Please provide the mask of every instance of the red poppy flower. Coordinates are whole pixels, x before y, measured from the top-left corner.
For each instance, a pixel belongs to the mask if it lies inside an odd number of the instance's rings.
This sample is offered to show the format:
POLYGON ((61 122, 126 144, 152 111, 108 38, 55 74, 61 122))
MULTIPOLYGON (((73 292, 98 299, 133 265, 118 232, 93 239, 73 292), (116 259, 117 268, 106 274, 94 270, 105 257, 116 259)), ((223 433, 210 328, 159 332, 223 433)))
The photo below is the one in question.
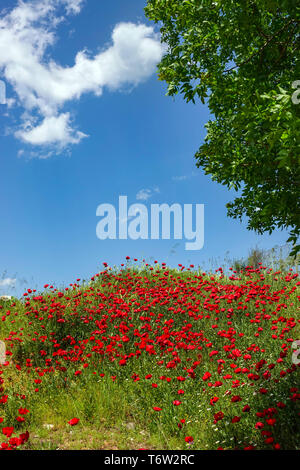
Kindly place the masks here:
POLYGON ((236 423, 240 421, 241 418, 237 416, 234 416, 231 421, 232 423, 236 423))
POLYGON ((70 424, 72 426, 77 425, 80 420, 77 418, 72 418, 69 422, 68 420, 68 424, 70 424))
POLYGON ((3 428, 2 429, 2 433, 9 438, 13 433, 14 431, 14 427, 5 427, 3 428))
POLYGON ((182 403, 182 402, 178 400, 174 400, 173 403, 173 405, 178 406, 182 403))

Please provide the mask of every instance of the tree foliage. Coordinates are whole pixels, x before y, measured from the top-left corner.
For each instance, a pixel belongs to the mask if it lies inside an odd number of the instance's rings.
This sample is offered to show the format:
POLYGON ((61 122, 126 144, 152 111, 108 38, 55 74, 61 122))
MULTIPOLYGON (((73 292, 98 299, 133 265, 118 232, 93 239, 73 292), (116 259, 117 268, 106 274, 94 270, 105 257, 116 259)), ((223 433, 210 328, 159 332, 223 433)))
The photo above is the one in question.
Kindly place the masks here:
POLYGON ((300 196, 299 121, 300 107, 299 26, 299 4, 292 0, 148 0, 145 11, 148 18, 159 24, 163 41, 166 45, 166 52, 159 66, 159 77, 168 83, 168 95, 183 94, 185 100, 196 102, 197 98, 207 103, 213 118, 206 124, 207 134, 204 142, 195 156, 197 166, 202 168, 212 179, 237 191, 237 197, 227 204, 229 216, 240 219, 247 215, 248 227, 260 233, 271 232, 276 228, 288 229, 290 233, 289 240, 295 245, 294 254, 300 249, 296 245, 300 230, 300 196))

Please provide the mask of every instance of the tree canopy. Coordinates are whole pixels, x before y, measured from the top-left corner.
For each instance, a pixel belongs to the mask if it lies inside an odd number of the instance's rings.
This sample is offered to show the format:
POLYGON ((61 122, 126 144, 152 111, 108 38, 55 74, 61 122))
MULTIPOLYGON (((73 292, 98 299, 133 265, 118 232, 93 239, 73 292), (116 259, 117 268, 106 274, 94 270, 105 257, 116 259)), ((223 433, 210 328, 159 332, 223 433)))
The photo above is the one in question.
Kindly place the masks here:
POLYGON ((227 204, 228 216, 241 219, 246 215, 249 229, 253 229, 259 233, 271 232, 276 228, 288 229, 290 236, 289 241, 294 244, 293 255, 300 249, 297 243, 300 231, 300 189, 299 124, 300 102, 299 31, 299 4, 292 0, 148 0, 145 10, 147 18, 159 24, 166 51, 159 65, 159 78, 168 83, 168 95, 182 94, 187 102, 199 100, 208 103, 212 118, 206 125, 207 131, 206 137, 195 156, 197 166, 202 168, 216 181, 238 191, 237 197, 227 204))

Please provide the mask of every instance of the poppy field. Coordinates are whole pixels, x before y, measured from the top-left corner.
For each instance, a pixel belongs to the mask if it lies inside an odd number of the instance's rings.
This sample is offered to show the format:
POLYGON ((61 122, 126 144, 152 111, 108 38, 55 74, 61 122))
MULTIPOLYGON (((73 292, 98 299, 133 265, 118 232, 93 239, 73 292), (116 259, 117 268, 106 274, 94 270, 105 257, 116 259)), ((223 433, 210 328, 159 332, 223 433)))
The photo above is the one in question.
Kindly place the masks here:
POLYGON ((61 289, 46 284, 42 292, 28 289, 21 299, 0 302, 0 338, 6 344, 6 362, 0 366, 0 448, 5 449, 63 449, 67 448, 100 449, 209 449, 213 450, 298 449, 300 440, 299 361, 293 345, 300 337, 299 294, 299 276, 294 272, 274 272, 263 264, 257 269, 247 267, 241 274, 232 270, 226 274, 220 269, 213 273, 205 273, 192 265, 170 268, 164 263, 140 264, 128 258, 120 269, 110 268, 105 262, 101 271, 87 281, 79 280, 61 289))

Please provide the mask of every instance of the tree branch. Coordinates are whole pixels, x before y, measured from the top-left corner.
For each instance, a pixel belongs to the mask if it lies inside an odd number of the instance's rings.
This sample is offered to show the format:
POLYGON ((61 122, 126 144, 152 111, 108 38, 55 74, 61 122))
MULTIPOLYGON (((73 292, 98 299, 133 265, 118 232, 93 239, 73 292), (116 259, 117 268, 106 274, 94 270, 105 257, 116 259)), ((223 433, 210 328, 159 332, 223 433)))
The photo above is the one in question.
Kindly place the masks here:
POLYGON ((291 23, 296 22, 297 24, 300 23, 296 20, 292 19, 286 24, 272 36, 268 38, 268 40, 263 44, 259 50, 241 63, 234 66, 229 69, 225 70, 224 73, 228 73, 231 71, 248 63, 255 57, 259 54, 261 54, 264 50, 273 40, 276 36, 277 36, 288 27, 291 23))

